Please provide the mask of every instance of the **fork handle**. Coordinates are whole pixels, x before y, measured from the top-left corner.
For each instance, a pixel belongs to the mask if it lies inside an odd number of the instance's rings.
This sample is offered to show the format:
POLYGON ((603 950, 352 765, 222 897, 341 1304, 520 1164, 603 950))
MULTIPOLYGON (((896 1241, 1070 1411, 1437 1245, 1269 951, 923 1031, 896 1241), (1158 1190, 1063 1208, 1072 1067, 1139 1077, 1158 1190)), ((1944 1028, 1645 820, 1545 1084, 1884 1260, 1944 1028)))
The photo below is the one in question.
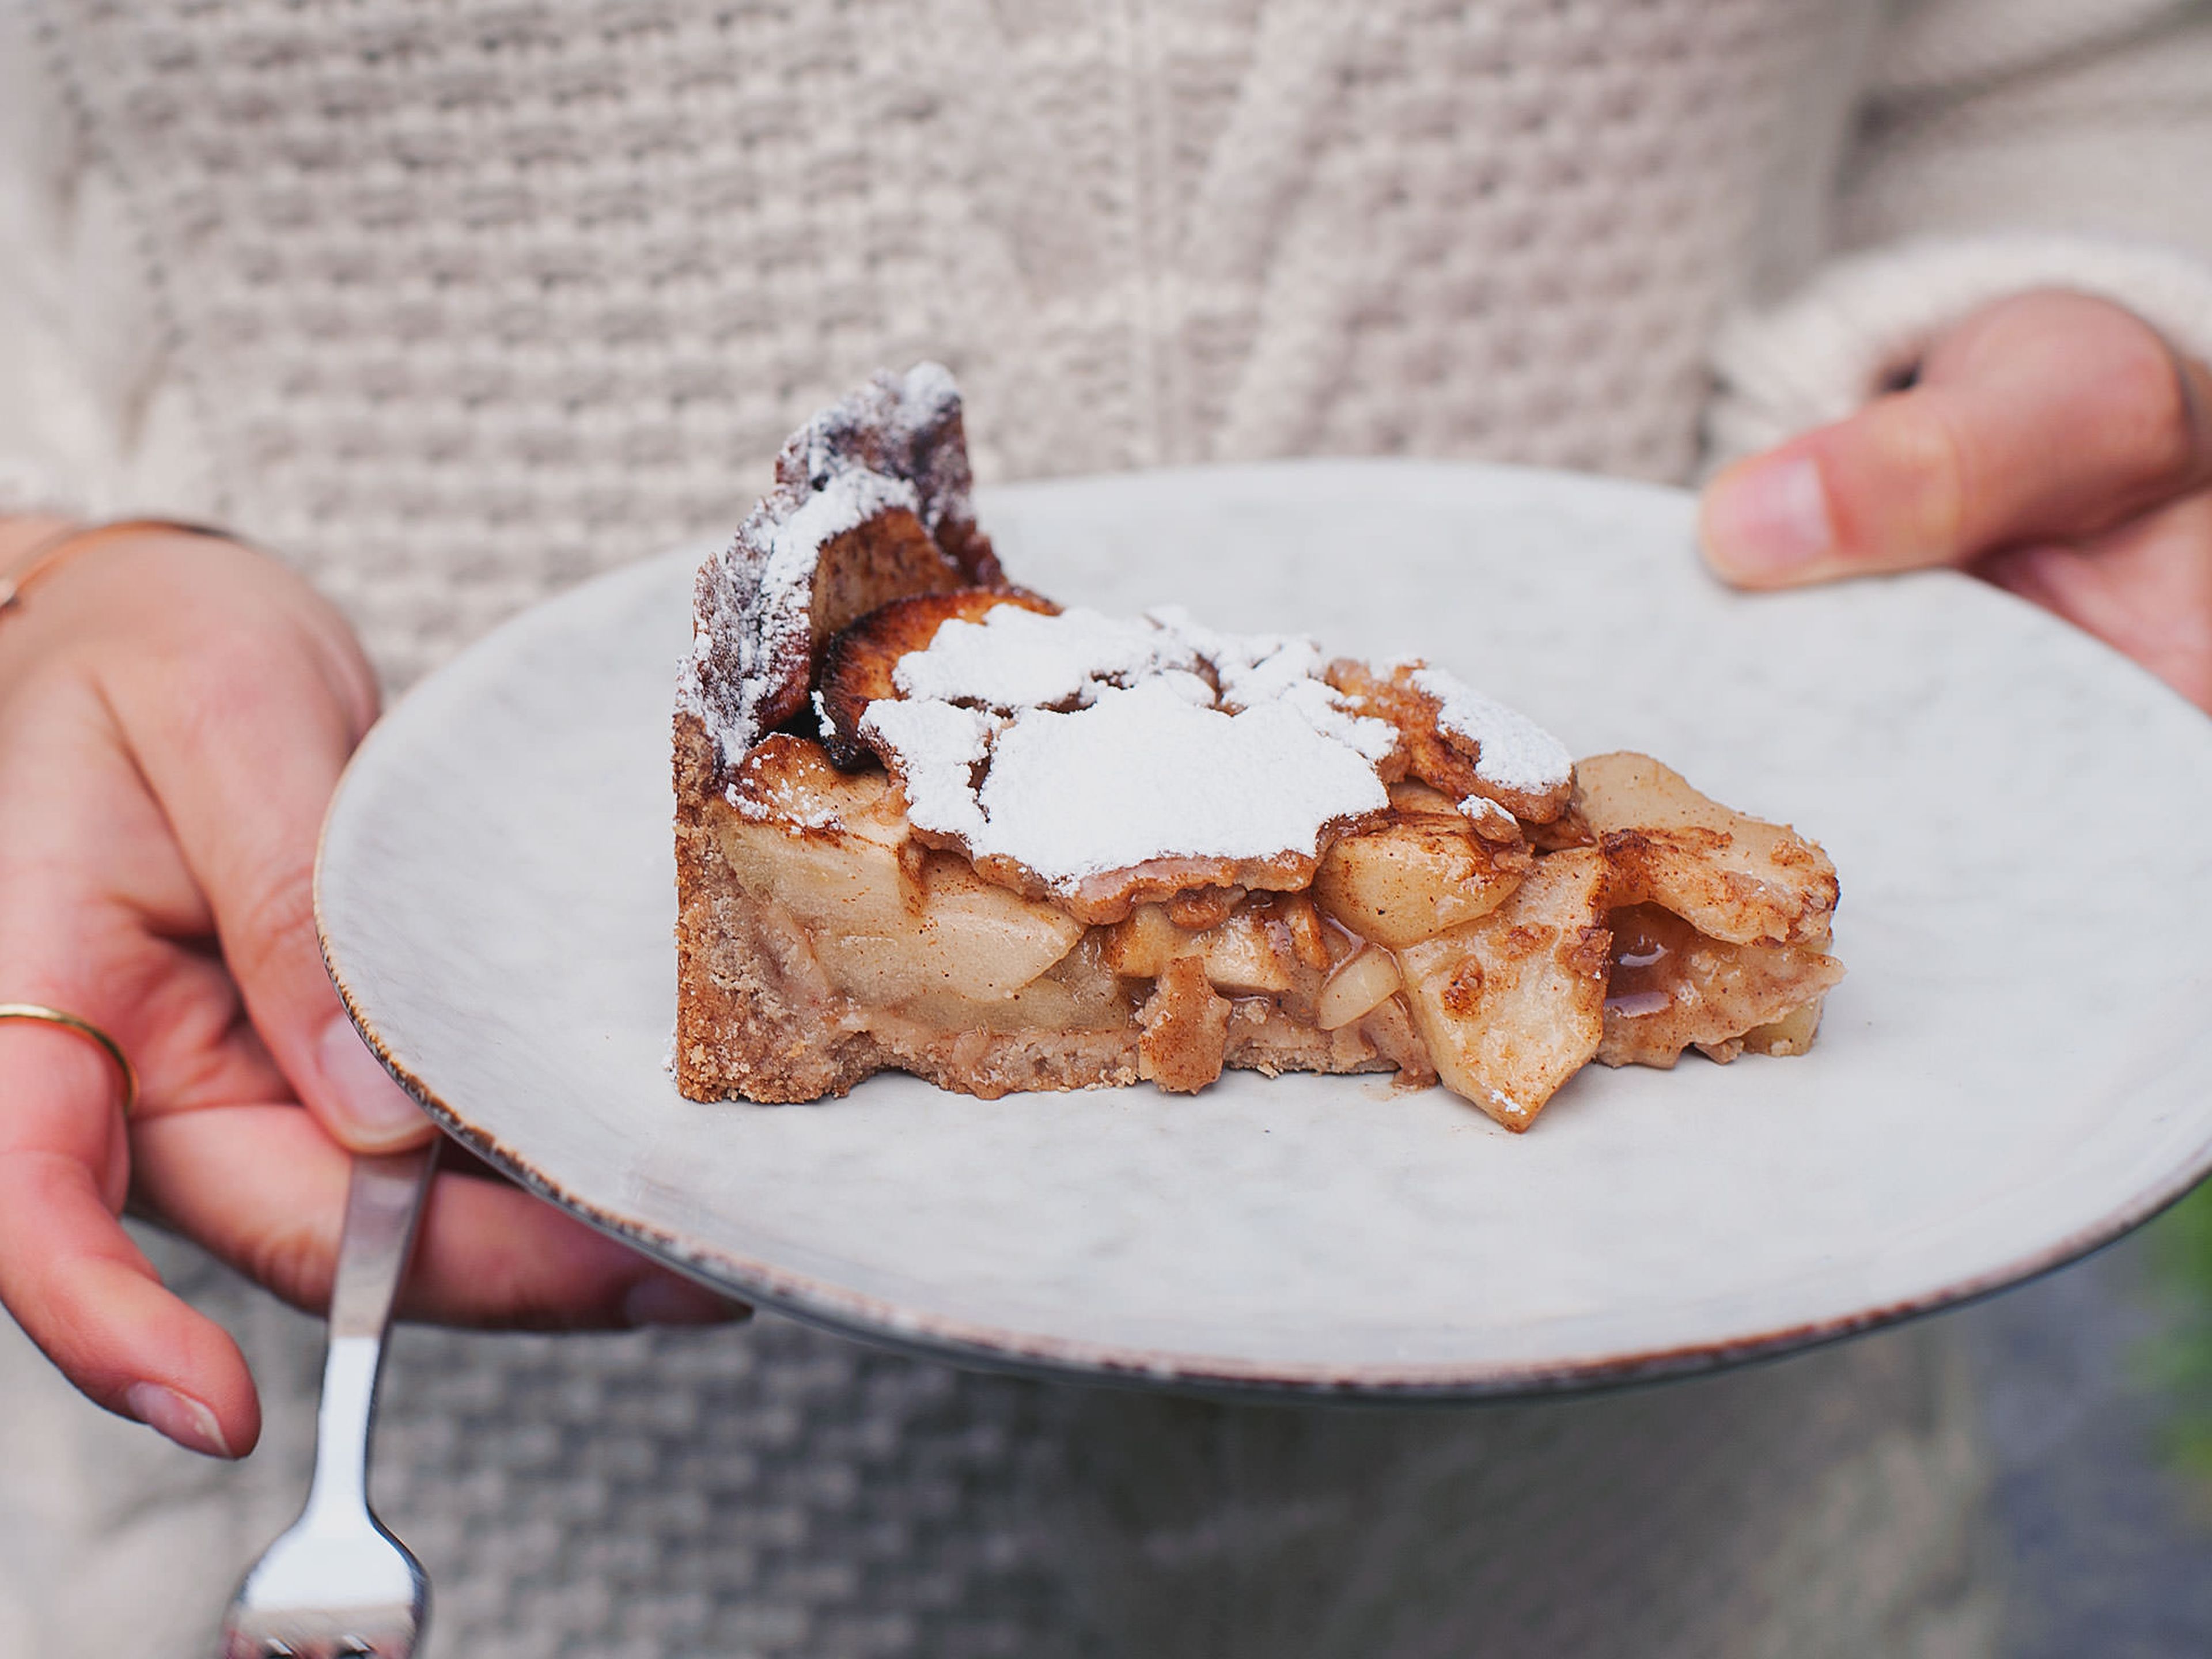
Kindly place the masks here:
POLYGON ((332 1340, 362 1337, 381 1340, 407 1264, 423 1198, 434 1168, 438 1141, 397 1154, 356 1157, 331 1303, 330 1331, 332 1340))
POLYGON ((355 1159, 331 1296, 329 1341, 319 1415, 316 1466, 307 1508, 310 1515, 325 1504, 352 1506, 365 1504, 368 1449, 386 1329, 410 1256, 422 1202, 434 1174, 438 1141, 397 1154, 358 1157, 355 1159))

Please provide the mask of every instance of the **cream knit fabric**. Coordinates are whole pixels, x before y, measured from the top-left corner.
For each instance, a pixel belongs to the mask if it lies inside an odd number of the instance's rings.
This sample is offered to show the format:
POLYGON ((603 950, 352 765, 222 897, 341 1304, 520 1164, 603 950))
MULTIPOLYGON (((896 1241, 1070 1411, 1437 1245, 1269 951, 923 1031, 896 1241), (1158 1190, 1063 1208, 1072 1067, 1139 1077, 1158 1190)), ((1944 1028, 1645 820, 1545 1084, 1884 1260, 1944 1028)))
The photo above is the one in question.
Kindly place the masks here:
POLYGON ((1717 459, 1759 450, 1809 426, 1844 417, 1911 368, 1943 328, 1994 300, 2035 288, 2066 289, 2127 305, 2181 349, 2212 362, 2212 284, 2206 264, 2160 246, 2013 233, 1971 240, 1926 240, 1837 259, 1786 302, 1765 312, 1739 313, 1725 320, 1711 348, 1722 391, 1707 419, 1717 459))
MULTIPOLYGON (((1936 1328, 1919 1327, 1721 1378, 1566 1402, 1457 1410, 1245 1407, 979 1376, 875 1352, 765 1316, 744 1331, 560 1339, 402 1330, 395 1342, 374 1478, 380 1511, 429 1565, 437 1588, 431 1654, 452 1659, 763 1655, 782 1659, 1969 1659, 1989 1653, 1998 1578, 1972 1524, 1985 1478, 1961 1364, 1936 1328)), ((88 1408, 0 1325, 0 1654, 9 1659, 199 1659, 234 1574, 295 1513, 306 1484, 319 1328, 173 1249, 156 1255, 174 1281, 240 1335, 273 1408, 264 1447, 238 1469, 213 1466, 88 1408)))
MULTIPOLYGON (((2130 158, 2212 121, 2201 5, 1936 0, 1887 16, 1869 0, 863 0, 682 5, 669 0, 0 0, 0 502, 217 515, 296 559, 344 604, 396 686, 512 611, 590 572, 735 521, 794 419, 876 365, 939 356, 963 375, 984 477, 1327 451, 1486 456, 1683 477, 1710 412, 1721 441, 1742 443, 1850 405, 1885 363, 1978 299, 2103 258, 1973 244, 1930 302, 1911 262, 1832 267, 1796 305, 1751 319, 1850 240, 2006 225, 2194 242, 2179 161, 2129 185, 2130 158), (2056 154, 2052 110, 2077 137, 2061 191, 1995 188, 2023 143, 2056 154), (1709 410, 1706 347, 1729 312, 1724 400, 1709 410), (2097 87, 2157 84, 2157 125, 2097 87)), ((408 1331, 397 1345, 377 1474, 385 1510, 438 1578, 437 1655, 1970 1655, 1987 1650, 1995 1592, 1972 1525, 1980 1479, 1967 1400, 1936 1325, 1711 1382, 1570 1403, 1413 1414, 1243 1409, 975 1377, 763 1321, 746 1331, 553 1340, 408 1331)), ((11 1329, 0 1334, 0 1657, 194 1654, 231 1574, 287 1516, 303 1484, 316 1330, 176 1246, 155 1246, 176 1279, 241 1334, 271 1400, 268 1446, 242 1469, 203 1465, 79 1404, 11 1329)), ((2179 332, 2201 314, 2202 263, 2097 265, 2179 332)))
POLYGON ((299 560, 356 615, 380 661, 403 680, 519 605, 589 572, 736 520, 794 420, 881 363, 940 357, 969 390, 979 471, 988 478, 1309 452, 1472 454, 1678 477, 1695 454, 1705 343, 1744 264, 1777 128, 1828 26, 1814 0, 1661 0, 1647 4, 1337 5, 1327 0, 1090 6, 943 0, 724 7, 647 3, 358 5, 228 0, 193 7, 52 6, 40 56, 130 218, 166 356, 155 383, 188 400, 205 509, 299 560))
POLYGON ((2203 180, 2212 147, 2212 6, 2172 0, 1947 0, 1905 6, 1879 45, 1859 142, 1839 172, 1836 240, 1858 251, 1828 265, 1772 306, 1735 311, 1711 350, 1720 392, 1708 421, 1712 459, 1746 452, 1850 411, 1911 362, 1941 330, 1989 301, 2040 286, 2094 294, 2132 307, 2181 349, 2212 362, 2212 197, 2203 180))

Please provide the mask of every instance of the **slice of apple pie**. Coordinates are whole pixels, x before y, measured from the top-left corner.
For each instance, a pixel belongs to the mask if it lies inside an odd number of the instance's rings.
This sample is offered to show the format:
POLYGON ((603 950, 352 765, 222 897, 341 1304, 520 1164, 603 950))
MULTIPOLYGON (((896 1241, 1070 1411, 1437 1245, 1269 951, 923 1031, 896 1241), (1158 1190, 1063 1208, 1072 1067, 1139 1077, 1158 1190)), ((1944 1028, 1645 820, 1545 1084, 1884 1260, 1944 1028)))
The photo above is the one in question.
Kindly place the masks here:
POLYGON ((1589 1060, 1668 1066, 1691 1046, 1717 1059, 1802 1051, 1842 968, 1828 952, 1836 873, 1817 845, 1711 801, 1654 760, 1619 753, 1580 763, 1534 724, 1425 663, 1330 661, 1306 638, 1218 633, 1170 608, 1129 620, 1059 605, 1009 584, 973 513, 957 392, 939 367, 876 380, 794 434, 778 459, 775 488, 697 577, 696 632, 675 714, 679 982, 676 1076, 692 1098, 811 1101, 891 1067, 980 1096, 1152 1080, 1167 1091, 1199 1091, 1224 1068, 1394 1073, 1410 1085, 1440 1080, 1512 1129, 1524 1129, 1561 1084, 1589 1060))

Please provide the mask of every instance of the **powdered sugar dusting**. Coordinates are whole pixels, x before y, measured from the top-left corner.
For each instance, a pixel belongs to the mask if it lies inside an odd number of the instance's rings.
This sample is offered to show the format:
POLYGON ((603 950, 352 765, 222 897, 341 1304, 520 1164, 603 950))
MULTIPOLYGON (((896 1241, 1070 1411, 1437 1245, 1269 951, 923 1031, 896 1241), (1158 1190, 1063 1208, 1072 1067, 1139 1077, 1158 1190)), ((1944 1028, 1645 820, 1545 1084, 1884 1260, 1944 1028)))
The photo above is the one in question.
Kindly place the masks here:
POLYGON ((1437 726, 1446 734, 1471 741, 1476 747, 1475 775, 1498 788, 1536 795, 1563 789, 1572 783, 1572 759, 1564 744, 1521 713, 1480 695, 1447 672, 1422 666, 1410 675, 1414 689, 1438 703, 1437 726))
POLYGON ((1517 832, 1517 822, 1512 813, 1487 798, 1478 795, 1469 795, 1459 803, 1459 811, 1480 831, 1487 830, 1493 837, 1509 838, 1517 832))
POLYGON ((801 792, 788 792, 777 798, 765 800, 743 792, 734 781, 724 787, 724 798, 739 817, 753 823, 774 823, 782 826, 810 830, 834 830, 842 827, 842 821, 834 807, 809 797, 801 792))
POLYGON ((1204 659, 1219 685, 1219 706, 1234 713, 1279 701, 1297 709, 1320 732, 1379 763, 1395 748, 1396 732, 1387 722, 1350 714, 1344 698, 1321 678, 1324 658, 1317 643, 1304 635, 1231 635, 1199 625, 1181 606, 1162 606, 1147 612, 1147 619, 1204 659))
POLYGON ((723 798, 740 818, 755 823, 770 823, 807 830, 834 830, 842 827, 836 801, 815 789, 795 784, 758 750, 745 757, 734 775, 722 787, 723 798))
POLYGON ((894 684, 908 698, 936 698, 1003 710, 1087 702, 1103 685, 1127 685, 1177 669, 1188 673, 1199 665, 1195 653, 1174 637, 1144 622, 1112 618, 1080 607, 1048 616, 1014 605, 1000 605, 987 612, 980 623, 950 620, 941 625, 926 651, 906 654, 894 670, 894 684))
POLYGON ((1370 763, 1321 735, 1285 703, 1269 703, 1233 714, 1194 706, 1158 681, 1103 691, 1090 707, 1070 712, 1030 711, 1000 732, 977 798, 986 821, 981 848, 1012 856, 1049 883, 1067 882, 1176 854, 1259 860, 1287 852, 1316 856, 1328 823, 1385 807, 1389 799, 1370 763))
POLYGON ((1081 609, 1048 617, 1004 605, 975 623, 945 623, 927 649, 902 657, 893 673, 904 697, 870 703, 860 733, 884 750, 903 783, 915 827, 957 839, 975 857, 1006 857, 1063 892, 1089 879, 1170 857, 1246 860, 1317 855, 1328 826, 1387 809, 1388 796, 1375 767, 1395 738, 1387 722, 1352 716, 1318 674, 1321 655, 1310 641, 1216 634, 1170 612, 1140 622, 1118 622, 1081 609))
POLYGON ((861 719, 861 734, 888 747, 898 758, 897 769, 908 801, 908 821, 923 829, 972 842, 988 828, 975 787, 977 772, 989 758, 993 740, 1006 723, 1004 719, 942 701, 882 700, 871 703, 861 719))

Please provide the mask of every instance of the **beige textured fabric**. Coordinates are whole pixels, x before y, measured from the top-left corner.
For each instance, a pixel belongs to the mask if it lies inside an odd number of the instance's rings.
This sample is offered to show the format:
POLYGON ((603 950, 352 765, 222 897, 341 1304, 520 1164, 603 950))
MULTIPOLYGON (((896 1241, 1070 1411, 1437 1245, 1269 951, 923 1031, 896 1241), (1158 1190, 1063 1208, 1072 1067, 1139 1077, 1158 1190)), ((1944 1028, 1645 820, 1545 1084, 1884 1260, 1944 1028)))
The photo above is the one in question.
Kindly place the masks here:
POLYGON ((2013 233, 1973 239, 1927 239, 1838 258, 1785 303, 1726 319, 1711 350, 1719 390, 1706 422, 1714 461, 1762 449, 1811 426, 1843 418, 1908 372, 1943 330, 1984 304, 2032 288, 2061 289, 2103 297, 2129 307, 2182 349, 2212 363, 2212 265, 2161 246, 2013 233))
MULTIPOLYGON (((2156 6, 1959 0, 1909 9, 1887 33, 1873 0, 1381 0, 672 3, 672 0, 210 0, 0 3, 0 501, 221 515, 298 560, 346 605, 396 685, 510 611, 590 572, 734 521, 793 420, 875 366, 939 356, 966 380, 985 477, 1325 451, 1486 456, 1682 477, 1698 451, 1708 339, 1731 304, 1783 293, 1840 238, 1930 229, 1916 184, 1965 147, 1945 111, 2003 112, 2023 82, 2190 20, 2156 6), (1861 83, 1883 88, 1873 149, 1850 149, 1861 83)), ((1961 1655, 1987 1651, 1994 1582, 1974 1543, 1980 1477, 1969 1404, 1938 1324, 1709 1382, 1565 1404, 1410 1414, 1243 1409, 969 1376, 767 1322, 744 1332, 548 1340, 408 1332, 398 1344, 377 1475, 386 1510, 438 1577, 438 1655, 1961 1655)), ((270 1445, 240 1470, 204 1466, 80 1405, 10 1328, 0 1337, 0 1659, 194 1654, 229 1575, 283 1519, 303 1482, 314 1328, 173 1247, 164 1265, 241 1336, 271 1398, 270 1445)), ((2130 228, 2044 198, 2030 217, 2046 229, 2130 228)))
POLYGON ((1763 308, 1738 310, 1718 332, 1711 356, 1720 390, 1708 420, 1709 460, 1726 459, 1848 413, 1916 360, 1939 331, 1987 301, 2033 287, 2063 287, 2129 305, 2180 348, 2212 362, 2212 195, 2201 182, 2212 147, 2212 9, 2197 0, 1926 0, 1904 6, 1877 46, 1859 140, 1839 170, 1833 236, 1851 251, 1763 308))
POLYGON ((1741 271, 1777 122, 1819 36, 1812 0, 1662 0, 1651 4, 1345 7, 1315 0, 1196 6, 912 3, 705 8, 670 3, 355 6, 237 0, 189 9, 52 6, 41 58, 124 194, 173 356, 161 384, 185 387, 207 456, 206 508, 299 560, 356 616, 380 662, 403 680, 518 605, 591 571, 735 520, 794 419, 879 364, 937 356, 969 389, 979 471, 989 477, 1315 452, 1485 454, 1668 477, 1692 460, 1706 337, 1741 271))
MULTIPOLYGON (((1939 1326, 1923 1326, 1716 1379, 1553 1404, 1427 1410, 1243 1408, 1131 1393, 1044 1387, 898 1359, 767 1318, 738 1331, 559 1339, 403 1331, 395 1340, 374 1477, 380 1510, 432 1568, 438 1594, 432 1654, 451 1659, 753 1655, 835 1659, 927 1654, 952 1659, 1850 1659, 1986 1656, 1995 1624, 1996 1576, 1970 1522, 1984 1481, 1965 1376, 1939 1326)), ((305 1486, 318 1328, 205 1264, 155 1243, 176 1281, 242 1336, 274 1405, 267 1444, 242 1468, 222 1469, 86 1408, 0 1324, 0 1654, 9 1659, 199 1659, 233 1572, 289 1517, 305 1486)))
POLYGON ((2202 187, 2204 157, 2212 154, 2212 8, 2197 0, 1992 0, 1910 4, 1883 42, 1860 139, 1841 181, 1843 240, 1859 247, 1916 234, 2034 231, 2154 241, 2212 261, 2212 195, 2202 187))

